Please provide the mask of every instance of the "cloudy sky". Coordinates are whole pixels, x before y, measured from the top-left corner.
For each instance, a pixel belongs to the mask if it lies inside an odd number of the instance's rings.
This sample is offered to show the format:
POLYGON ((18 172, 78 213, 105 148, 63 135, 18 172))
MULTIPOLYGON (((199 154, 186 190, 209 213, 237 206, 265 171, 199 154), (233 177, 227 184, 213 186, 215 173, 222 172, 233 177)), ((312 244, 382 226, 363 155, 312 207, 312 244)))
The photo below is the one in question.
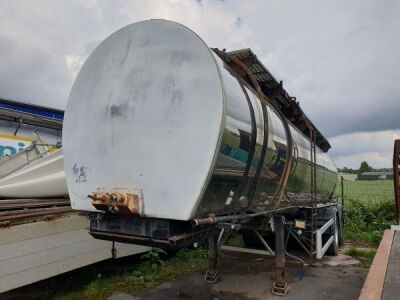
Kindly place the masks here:
POLYGON ((400 137, 400 1, 392 0, 329 1, 241 0, 158 0, 116 1, 84 0, 80 1, 0 0, 0 97, 9 98, 64 109, 74 79, 84 60, 99 43, 114 31, 128 24, 145 19, 160 18, 178 21, 196 32, 211 46, 231 50, 250 47, 278 79, 283 80, 285 88, 292 96, 296 96, 304 110, 332 144, 331 154, 338 166, 358 167, 362 160, 367 160, 373 167, 390 167, 393 140, 400 137))

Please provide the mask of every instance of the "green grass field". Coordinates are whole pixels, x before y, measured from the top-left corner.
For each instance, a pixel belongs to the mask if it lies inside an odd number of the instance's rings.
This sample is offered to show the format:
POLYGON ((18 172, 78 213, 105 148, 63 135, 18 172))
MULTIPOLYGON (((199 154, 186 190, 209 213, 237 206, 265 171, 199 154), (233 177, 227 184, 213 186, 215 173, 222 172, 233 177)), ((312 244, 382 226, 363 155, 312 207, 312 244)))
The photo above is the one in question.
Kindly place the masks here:
MULTIPOLYGON (((344 201, 348 200, 371 201, 377 201, 388 200, 394 201, 394 188, 392 180, 370 180, 372 181, 365 180, 345 181, 343 183, 344 201)), ((338 195, 340 200, 341 194, 341 182, 339 181, 336 187, 336 195, 338 195)))

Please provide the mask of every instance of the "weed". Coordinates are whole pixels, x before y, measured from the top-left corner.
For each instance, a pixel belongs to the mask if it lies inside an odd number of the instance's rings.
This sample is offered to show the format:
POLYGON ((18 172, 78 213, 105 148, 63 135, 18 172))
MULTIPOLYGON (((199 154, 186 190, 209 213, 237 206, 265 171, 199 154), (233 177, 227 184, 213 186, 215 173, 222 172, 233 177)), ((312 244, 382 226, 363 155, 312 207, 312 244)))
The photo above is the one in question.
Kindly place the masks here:
POLYGON ((232 233, 228 239, 225 244, 230 246, 237 247, 242 247, 242 248, 246 247, 243 241, 242 235, 237 233, 232 233))
POLYGON ((141 258, 143 261, 143 267, 147 268, 151 268, 154 272, 158 271, 161 268, 165 266, 165 262, 162 260, 161 256, 163 255, 167 255, 167 253, 161 249, 157 248, 152 248, 152 250, 151 250, 142 256, 141 258))
POLYGON ((153 287, 164 281, 172 280, 184 273, 193 272, 204 271, 207 266, 206 251, 202 248, 190 249, 192 250, 185 249, 178 252, 172 256, 168 256, 163 250, 157 249, 153 249, 145 254, 141 258, 142 262, 133 269, 127 270, 121 273, 108 274, 102 278, 98 278, 90 282, 83 289, 72 291, 58 296, 57 299, 69 300, 72 299, 105 299, 113 293, 118 292, 132 293, 144 291, 153 287))
POLYGON ((376 253, 376 250, 374 249, 360 249, 352 246, 345 252, 346 254, 356 258, 359 259, 363 266, 368 267, 371 265, 376 253))

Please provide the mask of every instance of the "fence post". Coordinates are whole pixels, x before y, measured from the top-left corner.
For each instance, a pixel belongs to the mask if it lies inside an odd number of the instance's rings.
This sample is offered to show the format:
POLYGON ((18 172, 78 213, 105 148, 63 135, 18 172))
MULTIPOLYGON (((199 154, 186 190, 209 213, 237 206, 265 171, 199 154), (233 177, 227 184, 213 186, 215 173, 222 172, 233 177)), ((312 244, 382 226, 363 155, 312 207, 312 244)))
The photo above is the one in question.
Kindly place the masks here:
POLYGON ((342 215, 343 225, 345 221, 344 220, 345 209, 344 208, 344 178, 345 177, 341 176, 341 194, 342 210, 342 215))
POLYGON ((394 190, 394 197, 396 205, 396 212, 399 224, 400 224, 400 139, 396 140, 395 140, 394 144, 393 159, 393 170, 394 190))

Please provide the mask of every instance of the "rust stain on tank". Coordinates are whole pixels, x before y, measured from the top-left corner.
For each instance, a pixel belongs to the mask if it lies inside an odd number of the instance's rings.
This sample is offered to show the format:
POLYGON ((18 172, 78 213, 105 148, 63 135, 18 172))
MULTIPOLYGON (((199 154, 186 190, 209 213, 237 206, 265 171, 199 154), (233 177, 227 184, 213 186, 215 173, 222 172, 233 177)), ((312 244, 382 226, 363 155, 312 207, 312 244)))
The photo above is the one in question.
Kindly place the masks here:
POLYGON ((109 211, 116 214, 131 215, 129 214, 138 215, 139 213, 139 196, 135 194, 129 193, 111 193, 95 192, 87 196, 92 199, 92 204, 96 209, 100 210, 109 211))

